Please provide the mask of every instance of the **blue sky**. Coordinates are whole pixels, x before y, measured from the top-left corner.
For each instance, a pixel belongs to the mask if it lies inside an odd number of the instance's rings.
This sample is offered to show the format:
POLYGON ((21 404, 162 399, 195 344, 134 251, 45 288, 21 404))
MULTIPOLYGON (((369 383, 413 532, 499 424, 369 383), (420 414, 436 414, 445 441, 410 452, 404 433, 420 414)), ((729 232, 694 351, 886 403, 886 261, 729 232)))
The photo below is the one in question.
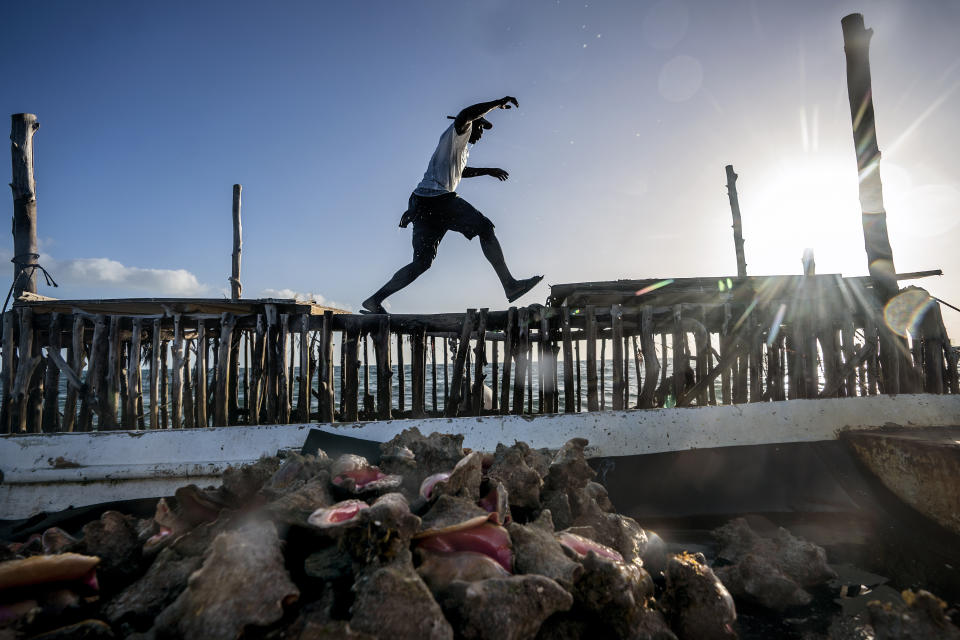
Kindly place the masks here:
MULTIPOLYGON (((545 274, 547 283, 626 278, 728 275, 736 271, 723 169, 730 162, 738 173, 749 274, 798 273, 803 247, 814 247, 819 273, 865 274, 840 18, 857 10, 875 31, 871 53, 881 164, 894 255, 899 272, 942 267, 946 276, 921 282, 935 295, 960 304, 960 188, 955 152, 960 143, 960 3, 939 1, 717 1, 615 2, 536 0, 525 2, 17 2, 7 8, 0 48, 3 111, 36 113, 42 125, 35 139, 39 229, 44 262, 63 286, 39 291, 56 297, 229 296, 231 185, 244 184, 244 296, 308 294, 353 309, 410 257, 410 232, 396 223, 450 115, 471 103, 513 95, 521 109, 492 113, 494 129, 471 151, 470 165, 502 167, 512 174, 506 183, 483 177, 464 181, 458 191, 494 221, 514 275, 545 274)), ((432 270, 389 301, 394 312, 433 312, 507 305, 477 243, 448 233, 432 270)), ((542 284, 521 302, 543 301, 549 290, 542 284)), ((960 313, 944 311, 955 341, 960 313)), ((12 256, 12 237, 1 248, 12 256)), ((0 211, 13 213, 9 197, 0 211)))

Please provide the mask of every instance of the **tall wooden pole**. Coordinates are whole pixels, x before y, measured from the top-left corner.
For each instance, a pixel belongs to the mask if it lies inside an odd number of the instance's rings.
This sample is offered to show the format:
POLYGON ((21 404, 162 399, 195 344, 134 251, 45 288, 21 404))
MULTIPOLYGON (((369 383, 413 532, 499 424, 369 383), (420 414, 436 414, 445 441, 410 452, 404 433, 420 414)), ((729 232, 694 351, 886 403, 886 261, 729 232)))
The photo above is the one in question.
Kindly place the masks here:
POLYGON ((236 300, 241 297, 242 286, 240 280, 240 275, 242 244, 241 207, 241 196, 242 186, 236 183, 233 187, 233 201, 232 210, 233 232, 232 274, 230 279, 231 285, 231 299, 236 300))
POLYGON ((733 228, 737 265, 738 278, 746 278, 746 266, 744 248, 744 240, 742 234, 741 216, 738 199, 738 193, 736 187, 736 181, 739 176, 735 173, 732 165, 726 165, 725 169, 727 178, 727 189, 733 221, 733 228))
POLYGON ((36 293, 37 287, 36 268, 28 268, 27 265, 37 265, 38 253, 36 223, 37 208, 36 201, 36 185, 34 175, 33 137, 40 125, 35 114, 20 113, 11 115, 11 129, 12 179, 11 185, 14 201, 13 231, 14 241, 14 298, 19 297, 24 291, 36 293))
POLYGON ((859 195, 862 213, 862 222, 869 272, 879 288, 883 304, 898 293, 898 288, 891 247, 889 243, 879 167, 881 155, 877 145, 869 55, 869 43, 873 33, 872 29, 865 29, 863 15, 857 13, 848 15, 841 20, 847 66, 847 83, 859 177, 859 195))

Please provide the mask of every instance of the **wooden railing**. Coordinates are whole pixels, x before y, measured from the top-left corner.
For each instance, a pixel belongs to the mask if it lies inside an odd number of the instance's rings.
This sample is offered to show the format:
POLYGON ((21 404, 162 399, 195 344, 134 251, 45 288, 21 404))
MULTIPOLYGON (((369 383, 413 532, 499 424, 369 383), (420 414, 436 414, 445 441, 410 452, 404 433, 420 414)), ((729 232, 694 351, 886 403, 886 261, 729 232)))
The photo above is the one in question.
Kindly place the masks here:
POLYGON ((158 304, 155 313, 56 311, 41 303, 19 304, 3 317, 1 426, 4 433, 181 428, 495 414, 531 414, 737 403, 914 392, 958 393, 957 352, 949 346, 937 305, 930 306, 908 340, 890 331, 882 312, 854 295, 841 305, 817 293, 780 292, 784 297, 771 296, 717 303, 533 307, 496 311, 470 309, 461 314, 366 316, 317 312, 315 308, 248 301, 220 314, 180 312, 158 304))

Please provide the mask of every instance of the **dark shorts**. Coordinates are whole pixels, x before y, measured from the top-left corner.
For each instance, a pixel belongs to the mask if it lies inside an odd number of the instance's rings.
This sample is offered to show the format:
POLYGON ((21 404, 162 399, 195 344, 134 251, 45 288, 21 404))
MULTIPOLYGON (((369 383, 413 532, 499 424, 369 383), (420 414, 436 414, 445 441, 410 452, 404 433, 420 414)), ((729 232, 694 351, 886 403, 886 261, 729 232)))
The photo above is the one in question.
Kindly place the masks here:
POLYGON ((458 232, 469 239, 494 228, 494 224, 473 206, 455 193, 450 193, 432 197, 425 197, 412 194, 409 203, 409 211, 414 224, 412 240, 415 259, 427 259, 431 261, 436 257, 438 245, 448 230, 458 232))

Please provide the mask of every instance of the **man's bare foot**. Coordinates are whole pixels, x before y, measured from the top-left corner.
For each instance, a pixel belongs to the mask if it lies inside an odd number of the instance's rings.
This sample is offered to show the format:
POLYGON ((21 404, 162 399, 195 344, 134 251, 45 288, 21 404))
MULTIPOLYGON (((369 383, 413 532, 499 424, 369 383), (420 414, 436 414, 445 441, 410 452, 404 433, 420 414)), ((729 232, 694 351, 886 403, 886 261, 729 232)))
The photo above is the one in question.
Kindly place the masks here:
POLYGON ((363 307, 360 311, 360 313, 375 314, 388 314, 387 310, 378 302, 372 298, 369 298, 363 302, 361 306, 363 307))
POLYGON ((505 291, 509 302, 513 302, 532 290, 543 278, 543 274, 525 279, 516 281, 516 283, 510 288, 505 291))

